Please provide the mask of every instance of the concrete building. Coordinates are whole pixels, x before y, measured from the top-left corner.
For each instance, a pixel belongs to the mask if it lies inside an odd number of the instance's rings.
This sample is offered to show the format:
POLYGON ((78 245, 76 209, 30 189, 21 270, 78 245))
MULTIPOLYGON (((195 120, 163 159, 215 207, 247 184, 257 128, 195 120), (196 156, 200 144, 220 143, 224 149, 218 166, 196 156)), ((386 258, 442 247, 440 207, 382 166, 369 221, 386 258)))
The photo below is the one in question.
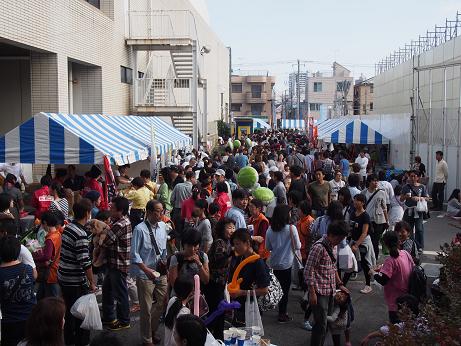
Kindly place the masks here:
POLYGON ((352 114, 353 110, 353 78, 351 75, 351 71, 334 61, 331 74, 317 72, 310 75, 308 79, 308 85, 307 100, 309 104, 309 113, 316 119, 323 117, 335 117, 352 114))
POLYGON ((0 98, 1 134, 5 133, 38 112, 136 114, 161 116, 186 133, 192 134, 194 116, 197 124, 196 132, 202 135, 201 140, 205 140, 204 133, 217 134, 216 121, 226 116, 229 96, 229 51, 214 33, 207 22, 206 8, 203 1, 193 0, 86 0, 27 1, 3 0, 0 9, 0 98))
POLYGON ((354 90, 354 104, 353 115, 361 115, 374 114, 374 87, 373 78, 365 79, 362 77, 355 81, 354 90))
POLYGON ((408 164, 417 155, 421 156, 431 182, 435 171, 435 154, 436 150, 442 150, 449 167, 449 176, 447 186, 447 193, 460 186, 461 164, 461 59, 461 13, 457 13, 456 18, 445 21, 441 26, 437 26, 435 31, 431 30, 405 46, 384 59, 375 66, 377 74, 374 78, 374 109, 376 114, 401 114, 402 123, 410 119, 410 131, 406 136, 411 139, 407 150, 408 164))
MULTIPOLYGON (((307 95, 307 88, 306 90, 307 83, 309 76, 308 77, 308 72, 300 72, 299 75, 299 86, 300 102, 302 103, 306 101, 307 95)), ((293 99, 293 103, 297 102, 298 89, 297 85, 298 79, 298 72, 294 72, 289 74, 289 94, 293 99)))
POLYGON ((269 76, 269 72, 243 72, 239 75, 232 75, 231 79, 232 89, 232 93, 231 97, 232 101, 231 108, 231 112, 234 117, 243 116, 256 116, 264 118, 267 122, 272 123, 273 90, 275 83, 275 77, 269 76))

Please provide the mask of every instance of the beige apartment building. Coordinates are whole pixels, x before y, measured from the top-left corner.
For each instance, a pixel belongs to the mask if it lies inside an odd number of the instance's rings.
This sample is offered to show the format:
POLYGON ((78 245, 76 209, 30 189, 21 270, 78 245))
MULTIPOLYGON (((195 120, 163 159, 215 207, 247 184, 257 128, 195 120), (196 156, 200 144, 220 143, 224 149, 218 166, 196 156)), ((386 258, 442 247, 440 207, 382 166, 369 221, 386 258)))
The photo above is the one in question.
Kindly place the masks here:
POLYGON ((256 116, 265 118, 270 124, 272 117, 272 105, 273 99, 272 95, 275 82, 275 77, 271 76, 266 72, 256 74, 256 73, 244 75, 244 72, 240 75, 232 75, 231 80, 232 85, 231 88, 231 113, 234 117, 243 116, 256 116))
POLYGON ((334 61, 331 73, 323 73, 319 72, 313 73, 308 77, 308 85, 307 100, 309 104, 309 114, 315 118, 313 119, 338 117, 340 116, 353 114, 353 78, 350 70, 334 61))
POLYGON ((374 114, 374 84, 372 78, 368 79, 359 78, 356 82, 354 86, 354 115, 361 115, 374 114))

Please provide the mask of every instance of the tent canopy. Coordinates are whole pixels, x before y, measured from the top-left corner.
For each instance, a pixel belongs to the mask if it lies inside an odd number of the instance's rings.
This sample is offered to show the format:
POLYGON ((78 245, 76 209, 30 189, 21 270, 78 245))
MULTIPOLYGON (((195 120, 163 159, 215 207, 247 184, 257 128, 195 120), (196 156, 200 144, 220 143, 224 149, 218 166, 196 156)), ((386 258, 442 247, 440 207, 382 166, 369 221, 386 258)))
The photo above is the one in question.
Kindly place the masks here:
POLYGON ((271 126, 266 122, 260 119, 254 118, 253 119, 253 129, 271 129, 271 126))
POLYGON ((389 144, 389 140, 380 133, 367 125, 359 119, 343 118, 336 119, 330 119, 323 122, 318 125, 318 139, 325 141, 323 142, 338 144, 336 143, 355 144, 389 144))
POLYGON ((302 119, 282 119, 282 124, 281 128, 284 129, 297 129, 304 130, 305 128, 305 121, 302 119))
POLYGON ((105 156, 109 158, 112 164, 122 165, 145 159, 149 156, 152 139, 152 129, 154 130, 157 153, 163 154, 171 150, 185 147, 191 145, 191 139, 187 136, 158 118, 141 116, 110 116, 99 114, 85 114, 37 113, 33 117, 0 138, 0 162, 6 162, 40 164, 102 164, 105 156))

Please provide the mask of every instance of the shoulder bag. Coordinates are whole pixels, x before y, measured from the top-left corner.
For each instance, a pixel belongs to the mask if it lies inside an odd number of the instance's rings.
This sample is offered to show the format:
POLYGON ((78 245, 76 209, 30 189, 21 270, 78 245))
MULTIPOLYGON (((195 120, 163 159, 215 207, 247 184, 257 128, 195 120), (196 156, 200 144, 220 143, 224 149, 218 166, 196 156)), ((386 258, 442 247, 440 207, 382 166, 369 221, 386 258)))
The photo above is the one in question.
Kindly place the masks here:
POLYGON ((162 254, 159 248, 153 233, 152 228, 149 222, 146 219, 145 223, 149 231, 149 233, 151 240, 152 245, 154 248, 155 253, 158 258, 157 259, 156 268, 155 270, 161 275, 166 275, 167 273, 167 262, 165 258, 162 258, 162 254))

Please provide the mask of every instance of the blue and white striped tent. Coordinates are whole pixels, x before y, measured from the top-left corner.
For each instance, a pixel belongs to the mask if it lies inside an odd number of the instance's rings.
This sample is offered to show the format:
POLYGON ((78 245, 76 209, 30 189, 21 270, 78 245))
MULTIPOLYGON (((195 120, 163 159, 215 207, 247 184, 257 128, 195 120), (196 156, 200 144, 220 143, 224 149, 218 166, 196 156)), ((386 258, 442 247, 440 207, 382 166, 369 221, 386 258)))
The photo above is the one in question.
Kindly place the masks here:
POLYGON ((305 125, 305 121, 302 119, 282 119, 282 129, 298 129, 303 130, 306 128, 305 125))
POLYGON ((110 116, 99 114, 85 114, 37 113, 32 118, 10 131, 0 138, 0 162, 7 162, 41 164, 102 164, 106 155, 112 164, 122 165, 145 159, 149 156, 152 139, 151 130, 153 127, 155 134, 155 141, 158 154, 163 154, 171 150, 186 147, 191 144, 191 138, 156 117, 134 116, 110 116))
POLYGON ((318 125, 318 139, 322 140, 327 143, 331 143, 338 144, 336 143, 355 144, 389 144, 389 140, 380 133, 370 127, 359 119, 343 118, 339 118, 337 119, 330 119, 323 122, 318 125))
POLYGON ((271 126, 266 122, 260 119, 254 118, 253 119, 253 129, 271 129, 271 126))

